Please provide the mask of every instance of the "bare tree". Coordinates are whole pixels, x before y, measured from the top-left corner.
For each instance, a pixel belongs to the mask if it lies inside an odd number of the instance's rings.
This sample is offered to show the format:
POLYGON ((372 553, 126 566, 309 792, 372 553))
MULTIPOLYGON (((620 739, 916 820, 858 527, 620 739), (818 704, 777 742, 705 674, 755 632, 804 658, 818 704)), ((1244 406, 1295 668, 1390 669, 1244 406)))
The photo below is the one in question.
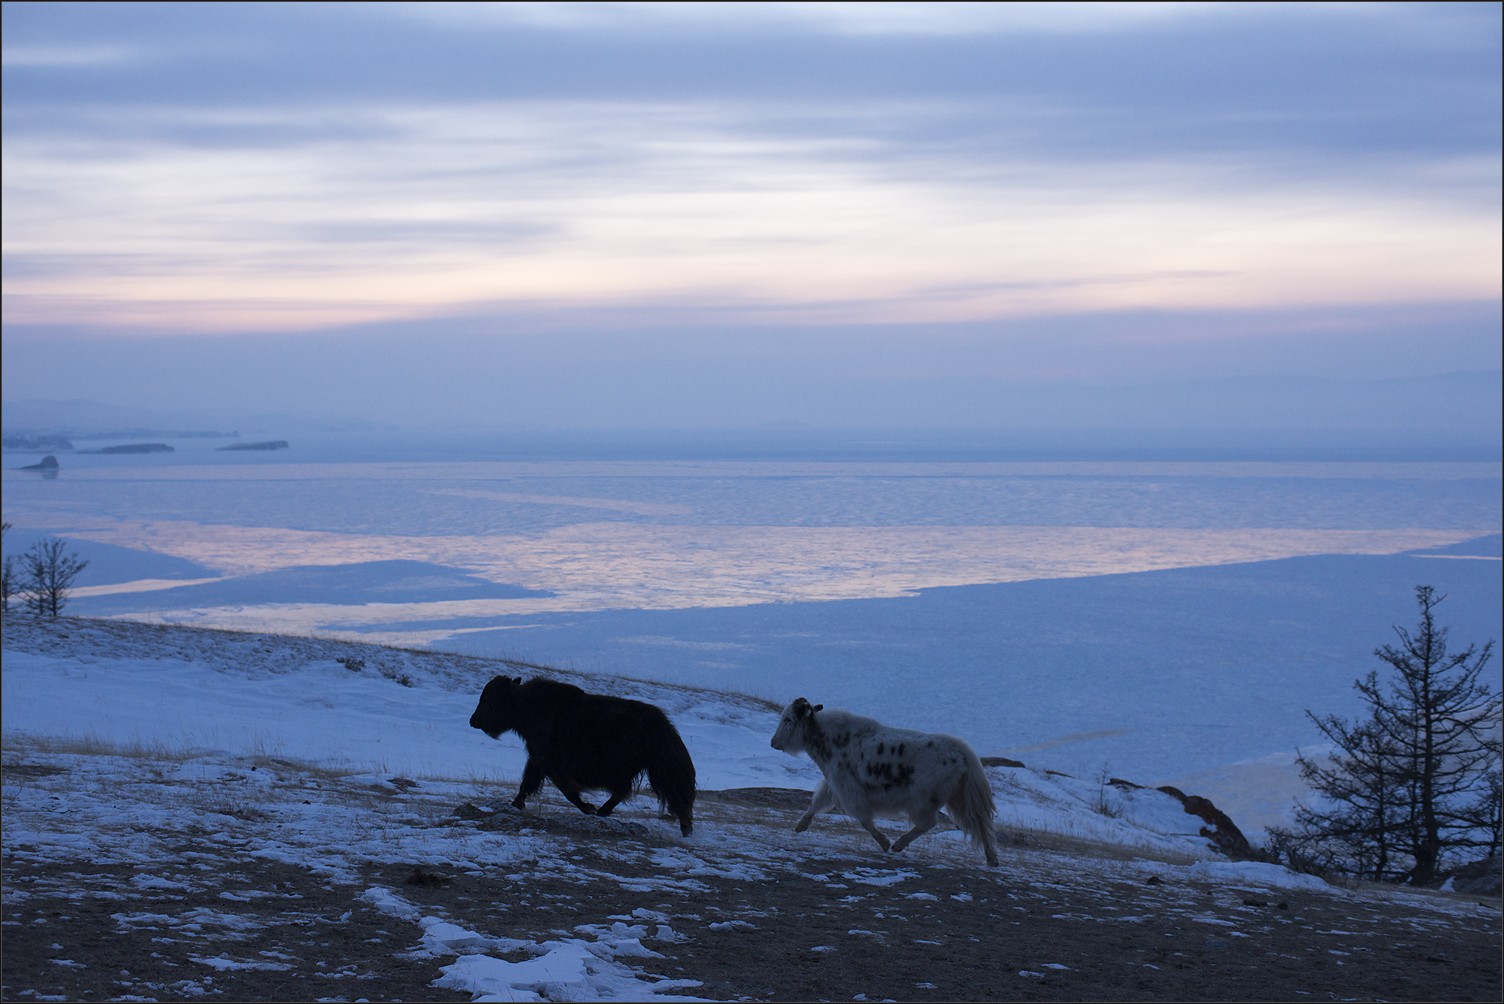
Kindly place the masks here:
MULTIPOLYGON (((8 612, 10 607, 10 599, 16 593, 17 583, 15 560, 13 555, 5 554, 3 558, 3 567, 0 567, 0 611, 8 612)), ((3 549, 3 539, 12 526, 8 521, 0 522, 0 549, 3 549)))
POLYGON ((1302 776, 1323 799, 1322 806, 1297 805, 1295 841, 1325 845, 1324 858, 1344 870, 1374 878, 1425 884, 1435 881, 1448 856, 1498 850, 1501 695, 1492 693, 1481 675, 1492 654, 1493 641, 1454 653, 1448 652, 1447 629, 1436 624, 1435 607, 1445 599, 1428 586, 1418 586, 1420 621, 1414 632, 1395 626, 1398 644, 1383 645, 1374 652, 1393 671, 1382 679, 1375 671, 1353 684, 1369 707, 1369 718, 1351 724, 1335 716, 1308 715, 1336 750, 1329 760, 1298 756, 1302 776))
POLYGON ((30 609, 38 615, 59 616, 76 577, 89 564, 70 552, 65 552, 66 543, 59 538, 48 538, 34 545, 23 557, 25 580, 22 585, 30 609))
POLYGON ((1383 732, 1369 723, 1350 724, 1334 716, 1309 716, 1336 750, 1329 759, 1298 757, 1302 778, 1326 800, 1319 809, 1298 803, 1295 810, 1296 831, 1280 835, 1293 846, 1324 844, 1319 851, 1313 845, 1302 848, 1308 860, 1325 862, 1325 867, 1381 881, 1393 877, 1399 826, 1405 811, 1406 799, 1402 777, 1396 763, 1397 748, 1386 741, 1383 732))
POLYGON ((1487 837, 1487 858, 1498 859, 1501 851, 1501 839, 1504 835, 1504 775, 1497 769, 1486 777, 1477 800, 1470 808, 1470 822, 1487 837))

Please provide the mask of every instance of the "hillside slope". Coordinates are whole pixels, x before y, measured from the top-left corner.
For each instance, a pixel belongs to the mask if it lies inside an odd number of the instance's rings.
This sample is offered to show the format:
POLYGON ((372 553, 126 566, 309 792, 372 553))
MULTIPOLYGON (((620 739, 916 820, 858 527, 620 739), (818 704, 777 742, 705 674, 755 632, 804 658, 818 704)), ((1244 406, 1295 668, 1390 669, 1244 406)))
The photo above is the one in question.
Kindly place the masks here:
POLYGON ((522 813, 507 807, 521 753, 515 743, 493 743, 463 725, 481 683, 503 667, 488 661, 322 641, 75 620, 41 625, 11 617, 4 636, 4 997, 299 999, 853 999, 1289 999, 1310 994, 1353 999, 1498 999, 1499 904, 1443 894, 1334 887, 1272 867, 1222 859, 1167 797, 1002 766, 989 771, 1000 802, 1002 867, 990 870, 953 829, 935 830, 901 855, 885 855, 849 820, 828 814, 802 835, 790 832, 815 775, 810 765, 766 748, 775 711, 754 699, 626 681, 588 681, 665 705, 682 729, 702 771, 695 835, 684 839, 645 797, 626 803, 611 820, 582 816, 549 788, 522 813))

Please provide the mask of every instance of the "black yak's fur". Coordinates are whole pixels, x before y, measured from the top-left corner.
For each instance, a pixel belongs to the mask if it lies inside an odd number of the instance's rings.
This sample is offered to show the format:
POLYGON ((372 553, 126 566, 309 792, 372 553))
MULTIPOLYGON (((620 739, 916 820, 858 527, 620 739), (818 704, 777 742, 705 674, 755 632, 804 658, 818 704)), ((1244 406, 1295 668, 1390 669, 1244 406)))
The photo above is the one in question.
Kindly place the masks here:
POLYGON ((678 819, 683 835, 691 834, 696 781, 694 764, 678 732, 663 711, 654 705, 622 698, 588 693, 577 686, 540 678, 528 680, 497 676, 486 685, 469 724, 496 739, 509 730, 517 732, 527 745, 528 757, 514 807, 521 809, 547 778, 584 813, 606 816, 623 800, 629 798, 639 777, 645 774, 663 809, 678 819), (607 790, 610 798, 598 808, 580 798, 581 790, 607 790))

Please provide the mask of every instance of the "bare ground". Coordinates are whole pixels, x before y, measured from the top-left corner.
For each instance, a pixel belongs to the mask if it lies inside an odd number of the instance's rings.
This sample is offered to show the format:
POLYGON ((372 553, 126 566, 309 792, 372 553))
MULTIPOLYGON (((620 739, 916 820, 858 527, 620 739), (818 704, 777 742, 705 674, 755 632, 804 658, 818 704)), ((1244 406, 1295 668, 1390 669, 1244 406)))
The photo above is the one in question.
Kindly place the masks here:
POLYGON ((701 981, 689 994, 724 1000, 1264 1000, 1500 1000, 1499 902, 1383 889, 1314 891, 1236 888, 1187 878, 1185 869, 1148 867, 1107 850, 1004 833, 1002 868, 992 869, 922 839, 901 856, 883 855, 849 820, 822 816, 816 830, 852 831, 849 838, 801 841, 790 829, 808 794, 770 789, 701 792, 694 849, 708 867, 688 876, 665 862, 686 845, 639 800, 625 819, 595 820, 555 800, 520 811, 466 812, 430 824, 473 829, 482 837, 550 836, 559 850, 545 865, 462 871, 423 860, 366 861, 341 876, 234 852, 234 840, 215 840, 165 822, 159 836, 198 877, 187 887, 157 888, 132 867, 45 860, 5 838, 3 999, 467 1000, 469 996, 431 986, 446 960, 417 953, 419 927, 375 908, 362 894, 375 885, 394 890, 425 913, 492 936, 547 941, 644 910, 665 920, 677 937, 643 942, 662 957, 632 960, 645 976, 701 981), (699 839, 718 830, 758 834, 783 852, 760 861, 762 876, 749 879, 725 845, 699 839))

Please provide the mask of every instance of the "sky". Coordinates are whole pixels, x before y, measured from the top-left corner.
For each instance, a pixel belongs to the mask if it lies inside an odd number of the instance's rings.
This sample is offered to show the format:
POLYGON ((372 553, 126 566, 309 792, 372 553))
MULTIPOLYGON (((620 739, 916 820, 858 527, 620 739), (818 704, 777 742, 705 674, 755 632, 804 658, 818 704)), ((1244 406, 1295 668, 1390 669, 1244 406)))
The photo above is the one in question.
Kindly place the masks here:
POLYGON ((643 428, 1389 428, 1498 436, 1501 303, 1501 5, 1375 4, 656 4, 91 4, 3 4, 3 398, 84 401, 221 415, 264 412, 356 417, 412 427, 643 428))

